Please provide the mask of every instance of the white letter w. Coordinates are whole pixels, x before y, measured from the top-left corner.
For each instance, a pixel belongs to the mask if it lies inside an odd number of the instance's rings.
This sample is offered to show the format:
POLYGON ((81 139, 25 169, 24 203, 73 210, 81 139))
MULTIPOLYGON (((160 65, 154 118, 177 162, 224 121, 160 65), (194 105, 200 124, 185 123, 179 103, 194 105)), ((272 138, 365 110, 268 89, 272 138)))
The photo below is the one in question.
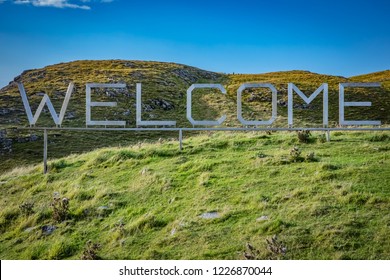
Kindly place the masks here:
POLYGON ((23 84, 18 82, 17 84, 22 98, 23 103, 30 125, 35 125, 40 115, 45 104, 46 104, 54 121, 57 126, 62 124, 63 119, 74 87, 74 83, 72 81, 69 85, 62 106, 59 117, 57 114, 48 95, 44 94, 43 98, 40 103, 34 117, 33 117, 31 109, 23 84))

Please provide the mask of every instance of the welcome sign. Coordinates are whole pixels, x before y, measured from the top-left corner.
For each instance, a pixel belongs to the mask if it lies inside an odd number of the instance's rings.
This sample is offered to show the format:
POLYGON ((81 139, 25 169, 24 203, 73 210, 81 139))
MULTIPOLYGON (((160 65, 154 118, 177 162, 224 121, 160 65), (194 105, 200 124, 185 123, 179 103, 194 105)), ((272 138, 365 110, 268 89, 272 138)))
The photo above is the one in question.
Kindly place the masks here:
MULTIPOLYGON (((244 83, 237 89, 237 118, 244 128, 253 127, 269 126, 273 124, 277 117, 277 91, 274 85, 269 83, 244 83), (267 120, 248 120, 243 117, 243 106, 242 97, 243 91, 252 88, 261 88, 269 90, 272 97, 272 116, 267 120)), ((74 87, 74 82, 69 84, 59 115, 56 111, 48 95, 44 94, 42 99, 34 115, 33 114, 26 92, 22 83, 17 83, 24 107, 30 125, 34 127, 45 105, 47 106, 54 122, 57 127, 61 127, 74 87)), ((86 90, 85 107, 86 111, 85 118, 86 129, 90 126, 103 126, 122 127, 126 130, 126 122, 117 120, 93 120, 91 114, 93 107, 113 107, 117 106, 117 102, 99 102, 93 101, 92 92, 92 88, 126 88, 126 84, 118 83, 113 84, 99 83, 86 83, 86 90)), ((346 88, 367 88, 380 87, 381 83, 339 83, 339 126, 377 126, 381 125, 381 121, 377 120, 345 120, 345 107, 349 107, 372 106, 371 102, 346 101, 344 92, 346 88)), ((317 88, 310 96, 306 96, 294 83, 288 83, 288 127, 293 128, 293 94, 296 93, 306 104, 310 104, 322 91, 323 95, 323 129, 329 131, 328 122, 328 84, 324 83, 317 88)), ((226 115, 221 115, 217 120, 194 119, 192 114, 193 94, 194 89, 216 89, 222 94, 227 94, 226 89, 220 84, 192 84, 187 90, 186 116, 189 122, 194 126, 208 127, 213 126, 221 126, 226 119, 226 115)), ((148 127, 153 126, 159 126, 163 127, 168 126, 176 127, 176 120, 141 120, 142 108, 141 104, 142 94, 142 83, 136 83, 136 126, 148 127)), ((233 130, 241 128, 229 128, 233 130)))

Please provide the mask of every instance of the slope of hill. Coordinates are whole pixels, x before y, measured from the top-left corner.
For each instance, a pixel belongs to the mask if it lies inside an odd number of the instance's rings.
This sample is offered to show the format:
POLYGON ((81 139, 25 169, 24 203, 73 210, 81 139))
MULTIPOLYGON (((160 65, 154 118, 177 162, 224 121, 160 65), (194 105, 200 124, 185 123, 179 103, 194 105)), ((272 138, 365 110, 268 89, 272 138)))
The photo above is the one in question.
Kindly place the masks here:
MULTIPOLYGON (((381 88, 350 89, 346 89, 345 101, 368 101, 372 102, 372 107, 350 107, 345 110, 346 119, 357 120, 381 120, 383 124, 390 124, 390 71, 379 72, 367 75, 348 78, 342 77, 312 73, 307 71, 282 71, 262 74, 229 75, 229 83, 228 87, 231 91, 235 92, 240 85, 245 82, 259 82, 270 83, 274 85, 278 91, 278 112, 279 118, 275 123, 279 126, 285 127, 287 122, 287 102, 288 98, 287 93, 288 88, 287 83, 293 83, 309 97, 322 83, 328 83, 329 89, 329 126, 337 126, 339 122, 339 83, 356 82, 381 82, 381 88)), ((297 127, 301 126, 312 127, 321 126, 322 114, 322 95, 317 97, 313 102, 308 105, 294 94, 294 123, 297 127)), ((247 95, 248 107, 246 107, 247 115, 260 118, 265 117, 261 114, 263 107, 267 108, 266 116, 270 116, 270 110, 269 93, 264 96, 259 96, 256 100, 265 99, 268 95, 268 103, 260 102, 256 104, 251 103, 252 95, 247 95)))
POLYGON ((167 141, 122 148, 103 149, 51 161, 49 174, 43 175, 41 165, 17 169, 0 176, 0 259, 9 259, 245 259, 390 259, 390 217, 388 213, 390 188, 390 133, 343 133, 337 132, 332 136, 334 141, 323 143, 319 135, 313 135, 308 144, 299 143, 294 133, 208 133, 184 140, 184 151, 179 151, 177 142, 167 141))
POLYGON ((390 86, 390 78, 389 80, 390 74, 390 70, 386 70, 384 71, 376 72, 362 75, 354 76, 350 78, 350 79, 354 81, 365 82, 380 82, 382 83, 384 87, 388 89, 390 86))
MULTIPOLYGON (((171 63, 136 61, 108 60, 104 61, 78 61, 53 65, 40 69, 24 71, 21 75, 15 78, 15 82, 23 82, 34 112, 42 98, 41 93, 47 93, 52 100, 55 107, 60 109, 67 86, 71 82, 75 82, 75 90, 69 103, 68 114, 63 126, 85 126, 85 83, 125 83, 128 87, 124 90, 109 89, 93 92, 93 99, 97 101, 118 101, 118 110, 111 108, 106 112, 94 111, 94 118, 110 118, 114 117, 126 120, 129 125, 135 125, 135 91, 136 83, 142 83, 144 112, 144 118, 167 118, 172 117, 171 109, 175 109, 175 117, 185 106, 185 102, 181 102, 185 97, 185 91, 192 83, 213 82, 222 82, 224 75, 203 70, 193 67, 171 63), (164 100, 169 104, 167 109, 159 106, 159 101, 164 100), (160 116, 165 109, 165 116, 160 116)), ((0 123, 4 125, 8 123, 24 125, 28 124, 25 114, 20 114, 24 109, 17 86, 12 83, 0 91, 1 108, 8 108, 8 114, 3 114, 0 123)), ((54 126, 50 117, 47 113, 36 125, 41 126, 47 125, 54 126)))
MULTIPOLYGON (((29 70, 25 71, 13 80, 24 83, 34 113, 42 97, 42 93, 48 94, 57 109, 61 106, 67 86, 71 82, 75 82, 75 90, 72 96, 63 126, 85 126, 85 84, 89 82, 104 83, 123 83, 127 85, 126 89, 120 90, 110 89, 93 91, 93 98, 97 101, 118 101, 118 106, 105 111, 96 107, 93 115, 97 119, 116 119, 125 120, 128 126, 135 126, 135 89, 136 83, 142 83, 143 105, 143 119, 174 119, 178 121, 178 126, 189 126, 185 113, 186 101, 185 97, 187 88, 194 83, 221 83, 227 88, 227 96, 211 95, 203 96, 199 89, 194 106, 194 115, 202 113, 202 117, 207 118, 224 111, 229 112, 227 122, 236 123, 235 114, 236 108, 235 101, 237 88, 244 83, 258 82, 271 83, 277 88, 278 92, 280 123, 284 121, 286 116, 285 105, 287 98, 287 83, 291 82, 298 86, 302 91, 309 95, 323 83, 329 83, 330 122, 337 124, 338 120, 338 82, 382 82, 382 88, 374 90, 351 91, 351 96, 357 99, 366 98, 369 94, 374 105, 381 105, 385 106, 384 110, 372 110, 367 112, 367 117, 380 118, 383 122, 388 123, 390 118, 387 113, 389 96, 390 70, 347 78, 313 73, 306 71, 286 71, 261 74, 237 74, 229 75, 202 70, 194 67, 172 63, 137 61, 108 60, 104 61, 78 61, 53 65, 41 69, 29 70)), ((28 124, 17 86, 12 81, 9 85, 0 90, 0 125, 3 127, 28 124)), ((269 107, 269 92, 247 90, 244 99, 251 105, 269 107)), ((47 109, 39 120, 36 126, 54 126, 47 109)), ((320 117, 321 113, 316 110, 313 117, 300 122, 311 124, 315 124, 315 117, 320 117)), ((247 106, 248 114, 255 118, 259 110, 247 106)), ((301 114, 302 101, 297 98, 297 114, 301 114)), ((321 97, 308 107, 315 108, 321 103, 321 97)), ((356 113, 350 113, 351 117, 356 117, 356 113)), ((297 117, 298 123, 301 117, 297 117)))
MULTIPOLYGON (((39 69, 25 71, 14 80, 24 84, 33 112, 35 112, 42 98, 42 92, 47 93, 51 99, 55 108, 59 113, 69 81, 75 83, 75 90, 71 97, 63 125, 65 127, 85 127, 85 84, 89 82, 104 83, 125 83, 128 87, 124 90, 97 90, 93 92, 93 101, 116 101, 118 106, 114 108, 98 107, 93 109, 92 118, 99 120, 125 120, 128 126, 135 127, 135 91, 136 83, 142 82, 143 120, 159 119, 177 120, 178 126, 185 126, 186 90, 192 83, 224 82, 225 75, 202 70, 197 68, 171 63, 135 61, 110 60, 108 61, 78 61, 54 65, 39 69)), ((2 131, 1 138, 6 139, 7 148, 4 152, 0 151, 3 162, 1 169, 5 170, 23 164, 39 161, 42 157, 42 133, 38 131, 23 131, 11 128, 18 126, 28 126, 28 122, 17 86, 13 82, 6 87, 0 90, 0 128, 9 128, 2 131)), ((169 133, 115 133, 58 132, 49 134, 49 157, 55 158, 78 152, 89 151, 99 147, 133 144, 146 139, 151 141, 177 136, 169 133)), ((36 126, 55 126, 46 107, 38 121, 36 126)), ((199 103, 200 109, 195 108, 195 111, 200 110, 207 112, 205 103, 199 103)))
MULTIPOLYGON (((287 83, 291 82, 298 86, 305 94, 310 95, 323 83, 329 83, 329 126, 338 126, 338 83, 352 81, 380 81, 384 85, 380 88, 370 89, 347 89, 346 99, 356 101, 372 101, 372 107, 347 107, 346 112, 346 119, 381 120, 385 125, 390 123, 390 71, 386 71, 349 78, 312 73, 307 71, 290 71, 259 74, 240 74, 230 75, 202 70, 194 67, 172 63, 137 61, 108 60, 104 61, 78 61, 53 65, 38 69, 25 71, 14 80, 24 84, 33 112, 37 109, 44 93, 48 94, 58 113, 64 99, 65 92, 69 82, 75 82, 75 89, 70 100, 62 127, 85 127, 85 84, 89 82, 104 83, 124 83, 128 86, 124 89, 115 89, 93 90, 93 101, 117 101, 118 107, 95 107, 92 111, 92 118, 96 120, 124 120, 128 127, 135 127, 135 93, 136 83, 142 83, 142 120, 175 120, 178 127, 192 127, 186 117, 186 91, 192 83, 221 83, 227 90, 227 94, 209 94, 218 91, 198 89, 194 92, 193 115, 194 119, 214 119, 226 113, 227 118, 223 125, 235 127, 242 126, 237 120, 236 92, 239 86, 244 83, 257 82, 272 83, 278 91, 278 117, 273 126, 287 127, 287 83)), ((42 132, 13 129, 16 127, 29 126, 17 86, 11 83, 0 91, 0 142, 2 161, 1 170, 6 170, 24 164, 41 161, 42 156, 42 132)), ((177 137, 175 133, 164 132, 132 133, 114 132, 116 133, 70 132, 49 132, 49 158, 55 158, 91 150, 100 147, 127 145, 145 141, 155 141, 161 138, 166 139, 177 137)), ((244 118, 251 120, 268 119, 271 115, 271 98, 269 90, 248 89, 243 92, 244 118)), ((318 96, 309 106, 294 94, 294 125, 310 127, 322 125, 322 95, 318 96)), ((45 105, 44 111, 38 121, 37 126, 55 126, 45 105)))

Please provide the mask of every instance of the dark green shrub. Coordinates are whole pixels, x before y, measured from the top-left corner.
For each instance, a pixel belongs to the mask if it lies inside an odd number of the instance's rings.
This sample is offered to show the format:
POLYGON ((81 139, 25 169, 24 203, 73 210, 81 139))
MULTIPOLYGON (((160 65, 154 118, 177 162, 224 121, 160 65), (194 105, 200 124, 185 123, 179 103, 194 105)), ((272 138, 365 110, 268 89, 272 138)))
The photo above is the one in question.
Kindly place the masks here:
POLYGON ((301 131, 297 131, 297 135, 299 142, 304 143, 308 143, 312 141, 311 134, 312 133, 308 130, 299 130, 301 131))
POLYGON ((302 152, 301 151, 298 147, 293 147, 290 151, 290 162, 302 162, 304 160, 302 156, 301 155, 302 152))
POLYGON ((97 260, 102 259, 98 256, 98 252, 101 247, 102 246, 98 243, 93 243, 90 239, 88 242, 87 240, 86 246, 82 254, 81 259, 84 260, 97 260))
POLYGON ((69 215, 69 199, 64 197, 64 198, 59 197, 55 197, 54 196, 53 201, 50 205, 53 211, 52 218, 53 216, 54 221, 59 222, 61 222, 67 219, 69 215))
POLYGON ((20 211, 21 209, 22 214, 26 215, 26 216, 30 215, 34 213, 33 206, 34 208, 34 203, 32 202, 25 202, 20 205, 19 206, 20 211))

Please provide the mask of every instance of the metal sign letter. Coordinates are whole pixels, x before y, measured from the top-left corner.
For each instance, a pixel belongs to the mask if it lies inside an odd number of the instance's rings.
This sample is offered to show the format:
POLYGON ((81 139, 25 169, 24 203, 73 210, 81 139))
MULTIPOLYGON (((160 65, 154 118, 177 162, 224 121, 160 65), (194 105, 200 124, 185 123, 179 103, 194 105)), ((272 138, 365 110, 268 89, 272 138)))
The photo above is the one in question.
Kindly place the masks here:
POLYGON ((220 90, 223 94, 226 94, 226 90, 222 85, 218 84, 192 84, 187 90, 187 118, 190 122, 193 125, 214 126, 220 125, 225 121, 226 117, 226 115, 224 115, 217 120, 194 120, 192 117, 192 91, 197 88, 216 88, 220 90))
POLYGON ((344 99, 344 88, 347 87, 357 88, 364 87, 379 87, 382 85, 379 83, 340 83, 339 86, 339 124, 342 125, 381 125, 381 121, 373 121, 361 120, 347 121, 345 120, 344 107, 349 106, 371 106, 371 102, 345 102, 344 99))
POLYGON ((300 91, 298 87, 297 87, 292 83, 288 83, 288 124, 291 128, 293 124, 293 91, 294 91, 307 103, 305 104, 309 104, 318 96, 321 91, 325 92, 323 94, 323 123, 324 127, 328 127, 328 85, 327 83, 323 83, 310 97, 306 97, 306 95, 300 91))
POLYGON ((270 125, 276 120, 277 116, 277 91, 273 85, 268 83, 244 83, 238 88, 237 93, 237 117, 240 122, 244 125, 252 125, 256 126, 261 125, 270 125), (272 116, 269 120, 265 121, 253 121, 245 120, 242 115, 242 92, 247 88, 268 88, 271 90, 272 94, 272 116))
POLYGON ((91 107, 103 107, 101 106, 113 107, 117 106, 117 102, 91 102, 91 88, 126 88, 126 84, 107 84, 91 83, 87 83, 86 86, 86 126, 91 125, 104 125, 121 126, 125 126, 127 122, 123 121, 97 121, 91 120, 91 107))
POLYGON ((176 121, 143 121, 142 118, 142 108, 141 87, 141 83, 137 83, 136 86, 136 125, 139 126, 174 126, 176 125, 176 121))
POLYGON ((31 109, 23 84, 18 82, 17 85, 19 89, 25 109, 30 126, 35 125, 42 111, 45 104, 46 104, 54 121, 57 126, 61 126, 68 104, 74 87, 74 83, 72 81, 69 85, 61 109, 59 117, 56 112, 48 95, 45 93, 40 103, 34 116, 33 117, 31 109))

